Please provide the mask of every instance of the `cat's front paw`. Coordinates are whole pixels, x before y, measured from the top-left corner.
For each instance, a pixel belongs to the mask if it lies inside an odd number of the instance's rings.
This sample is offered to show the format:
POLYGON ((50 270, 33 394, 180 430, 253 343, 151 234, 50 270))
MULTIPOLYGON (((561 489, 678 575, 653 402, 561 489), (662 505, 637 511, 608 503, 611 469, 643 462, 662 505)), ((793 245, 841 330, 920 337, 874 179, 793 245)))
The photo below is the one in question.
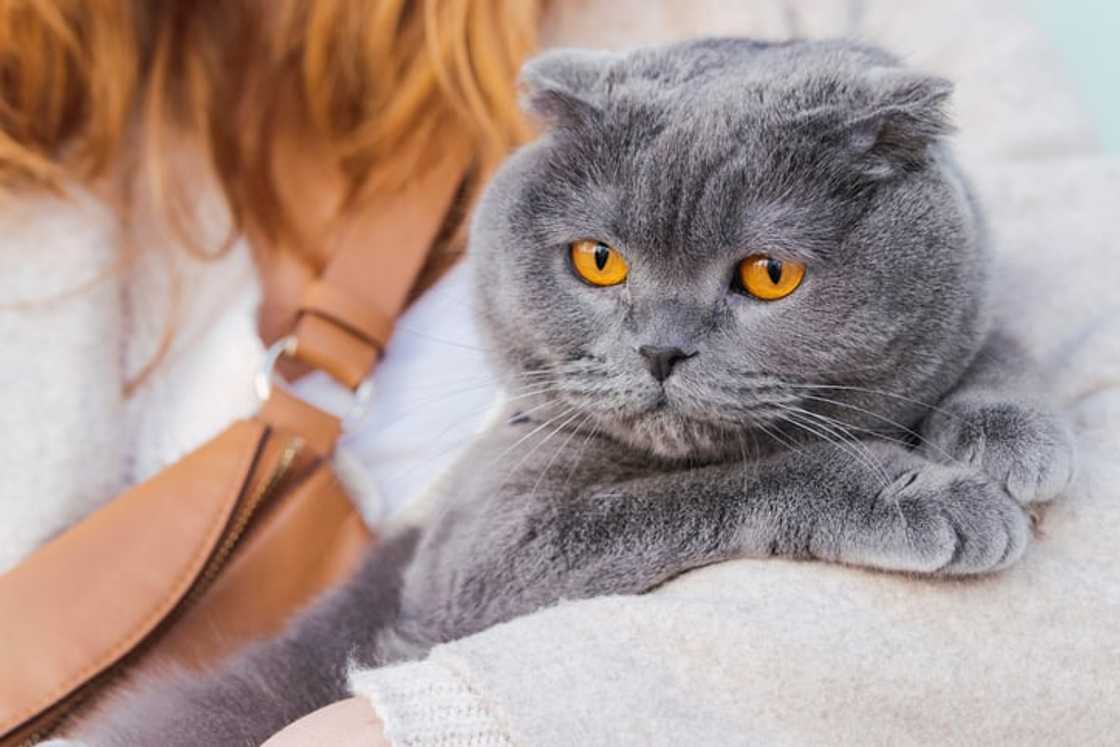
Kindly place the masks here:
POLYGON ((904 473, 884 488, 874 500, 870 511, 860 520, 867 523, 849 550, 847 561, 889 570, 942 575, 970 575, 987 573, 1005 568, 1020 558, 1030 538, 1030 522, 1027 513, 1012 497, 981 473, 970 470, 928 463, 904 473))
POLYGON ((969 465, 986 473, 1021 504, 1050 501, 1057 497, 1072 479, 1074 467, 1074 441, 1068 426, 1054 414, 1021 403, 973 401, 964 400, 949 404, 930 415, 923 429, 926 441, 922 450, 927 457, 935 461, 969 465))

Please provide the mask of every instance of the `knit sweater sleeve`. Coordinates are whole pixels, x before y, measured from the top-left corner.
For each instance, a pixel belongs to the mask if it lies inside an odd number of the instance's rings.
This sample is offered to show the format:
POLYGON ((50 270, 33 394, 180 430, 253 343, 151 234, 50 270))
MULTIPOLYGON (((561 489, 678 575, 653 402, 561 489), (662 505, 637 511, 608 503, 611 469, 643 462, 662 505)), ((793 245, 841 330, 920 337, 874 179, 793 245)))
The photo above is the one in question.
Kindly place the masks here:
POLYGON ((728 699, 712 693, 732 691, 734 673, 718 665, 720 648, 738 646, 735 636, 701 626, 701 618, 711 618, 721 604, 713 599, 681 603, 673 594, 635 598, 610 597, 564 604, 437 648, 423 661, 350 673, 353 693, 368 698, 382 718, 387 738, 397 747, 504 747, 508 745, 659 744, 658 734, 685 728, 697 744, 730 742, 721 738, 734 733, 734 722, 702 726, 702 714, 727 708, 728 699), (702 682, 704 686, 688 695, 682 684, 702 682), (690 676, 681 669, 698 669, 690 676))
MULTIPOLYGON (((434 649, 424 661, 351 673, 353 692, 373 702, 395 747, 558 747, 606 745, 1095 743, 1114 731, 1120 699, 1114 673, 1120 670, 1120 629, 1115 625, 1116 573, 1089 556, 1106 551, 1120 525, 1120 511, 1104 509, 1102 500, 1085 509, 1086 522, 1048 516, 1056 538, 1009 572, 976 585, 940 584, 816 563, 737 561, 693 572, 650 594, 565 603, 434 649)), ((1100 478, 1116 479, 1119 466, 1100 478)))
POLYGON ((473 747, 507 747, 516 744, 510 727, 501 711, 478 688, 470 672, 452 657, 439 656, 422 662, 411 662, 381 669, 359 670, 351 673, 351 684, 355 693, 368 698, 383 721, 386 736, 402 747, 422 747, 426 745, 469 745, 473 747))

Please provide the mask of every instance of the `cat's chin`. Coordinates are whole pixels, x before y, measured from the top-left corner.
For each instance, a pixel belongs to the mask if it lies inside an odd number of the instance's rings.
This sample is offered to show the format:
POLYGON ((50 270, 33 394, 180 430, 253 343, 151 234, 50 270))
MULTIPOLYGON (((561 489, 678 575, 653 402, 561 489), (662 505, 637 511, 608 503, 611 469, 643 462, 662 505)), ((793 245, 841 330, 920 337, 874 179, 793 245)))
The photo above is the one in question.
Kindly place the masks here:
POLYGON ((603 429, 616 439, 637 450, 645 452, 657 458, 673 461, 690 460, 706 461, 719 459, 728 456, 729 435, 726 430, 713 424, 687 417, 670 406, 659 403, 640 414, 621 422, 605 423, 603 429))

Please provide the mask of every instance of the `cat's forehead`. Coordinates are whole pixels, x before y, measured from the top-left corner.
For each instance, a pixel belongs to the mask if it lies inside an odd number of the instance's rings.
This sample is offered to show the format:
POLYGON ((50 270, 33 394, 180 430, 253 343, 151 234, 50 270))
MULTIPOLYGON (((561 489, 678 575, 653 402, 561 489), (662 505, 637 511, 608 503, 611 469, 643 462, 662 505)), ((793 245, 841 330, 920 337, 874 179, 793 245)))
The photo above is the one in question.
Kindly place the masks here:
MULTIPOLYGON (((632 78, 614 88, 604 101, 602 127, 581 134, 598 140, 595 156, 605 168, 588 169, 588 179, 609 194, 616 231, 621 238, 636 238, 645 248, 663 244, 678 257, 683 246, 705 251, 717 246, 732 248, 762 240, 820 253, 830 244, 847 212, 830 172, 830 145, 789 126, 815 99, 836 100, 835 91, 815 91, 804 82, 815 76, 800 68, 797 81, 778 75, 778 66, 754 80, 726 62, 707 68, 692 59, 675 78, 652 76, 653 70, 637 69, 650 77, 632 78)), ((576 147, 581 156, 589 151, 576 147)))
POLYGON ((858 104, 868 70, 898 65, 896 59, 881 50, 842 40, 814 42, 764 42, 741 39, 708 39, 661 47, 639 49, 615 59, 603 69, 599 84, 604 108, 627 110, 644 103, 647 112, 672 116, 687 111, 726 113, 729 109, 746 114, 767 112, 792 113, 814 106, 858 104))
POLYGON ((588 136, 600 139, 600 150, 637 166, 649 160, 678 167, 685 158, 705 169, 716 168, 735 158, 743 168, 776 173, 818 170, 831 145, 819 132, 804 126, 806 121, 827 111, 838 121, 866 108, 871 88, 871 70, 894 62, 887 54, 847 42, 769 43, 729 39, 716 39, 634 51, 607 64, 590 95, 597 103, 598 128, 588 136))
POLYGON ((525 222, 535 227, 543 244, 564 240, 567 232, 617 239, 674 256, 717 248, 733 250, 762 243, 812 256, 827 255, 881 180, 922 168, 930 144, 948 128, 940 106, 951 87, 939 79, 905 71, 888 54, 847 42, 799 42, 776 44, 723 38, 618 54, 569 50, 546 55, 527 67, 530 109, 548 120, 553 131, 525 160, 536 164, 519 193, 525 222))

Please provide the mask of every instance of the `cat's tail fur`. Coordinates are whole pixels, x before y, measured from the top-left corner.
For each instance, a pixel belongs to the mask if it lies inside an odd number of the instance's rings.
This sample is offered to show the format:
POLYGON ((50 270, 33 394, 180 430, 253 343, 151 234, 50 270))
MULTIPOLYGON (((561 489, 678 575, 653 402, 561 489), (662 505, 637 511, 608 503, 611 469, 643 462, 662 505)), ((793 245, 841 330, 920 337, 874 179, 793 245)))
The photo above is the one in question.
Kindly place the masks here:
POLYGON ((347 669, 351 663, 375 667, 387 658, 380 640, 398 617, 402 573, 413 556, 420 532, 411 529, 383 541, 369 552, 354 577, 312 606, 279 637, 253 646, 210 676, 183 671, 133 686, 115 696, 101 716, 94 718, 90 729, 77 737, 89 747, 186 747, 238 745, 258 745, 298 718, 348 696, 347 669))

